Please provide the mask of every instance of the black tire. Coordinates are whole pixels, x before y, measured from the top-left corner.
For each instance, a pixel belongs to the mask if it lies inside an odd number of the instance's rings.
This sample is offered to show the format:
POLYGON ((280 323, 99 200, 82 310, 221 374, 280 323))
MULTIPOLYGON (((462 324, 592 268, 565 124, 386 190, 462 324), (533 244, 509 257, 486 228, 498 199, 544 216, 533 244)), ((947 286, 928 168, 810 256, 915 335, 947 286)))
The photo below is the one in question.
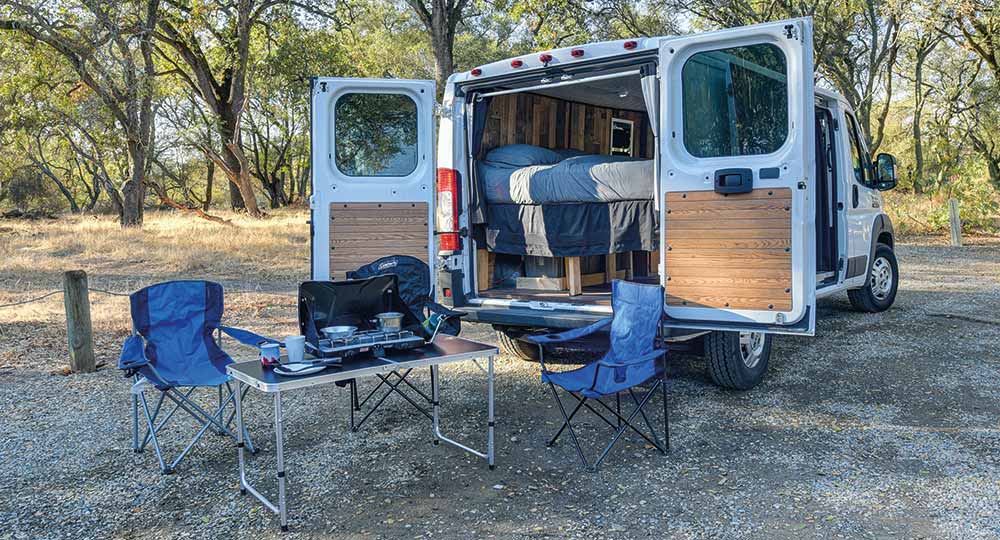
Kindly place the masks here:
POLYGON ((517 333, 498 328, 496 330, 497 339, 501 353, 521 360, 534 361, 539 361, 539 356, 538 346, 519 339, 517 333))
POLYGON ((705 336, 704 345, 709 374, 713 382, 720 387, 739 390, 748 390, 761 383, 768 367, 772 341, 772 334, 729 332, 716 331, 705 336))
POLYGON ((898 290, 899 279, 898 264, 892 248, 885 244, 878 243, 876 247, 875 254, 865 286, 861 288, 848 290, 848 297, 852 306, 859 311, 872 313, 885 311, 893 304, 898 290))

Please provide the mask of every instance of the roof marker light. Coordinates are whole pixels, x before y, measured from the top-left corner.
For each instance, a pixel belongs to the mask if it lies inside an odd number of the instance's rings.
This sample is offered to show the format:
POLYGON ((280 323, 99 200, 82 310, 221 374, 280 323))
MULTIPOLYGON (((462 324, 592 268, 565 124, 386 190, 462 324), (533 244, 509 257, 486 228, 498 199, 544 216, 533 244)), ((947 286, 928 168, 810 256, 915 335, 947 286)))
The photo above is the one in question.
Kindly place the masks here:
POLYGON ((638 44, 637 41, 631 40, 623 42, 623 47, 627 50, 631 50, 637 48, 638 44))
POLYGON ((478 76, 482 74, 482 70, 478 68, 475 68, 471 70, 470 73, 472 76, 478 76))
POLYGON ((571 50, 571 56, 579 58, 580 57, 584 56, 584 50, 582 49, 575 49, 571 50))
POLYGON ((523 66, 523 61, 519 59, 515 59, 510 62, 511 67, 516 68, 523 66))
POLYGON ((550 54, 546 53, 539 55, 539 60, 544 64, 546 64, 552 61, 554 57, 550 54))

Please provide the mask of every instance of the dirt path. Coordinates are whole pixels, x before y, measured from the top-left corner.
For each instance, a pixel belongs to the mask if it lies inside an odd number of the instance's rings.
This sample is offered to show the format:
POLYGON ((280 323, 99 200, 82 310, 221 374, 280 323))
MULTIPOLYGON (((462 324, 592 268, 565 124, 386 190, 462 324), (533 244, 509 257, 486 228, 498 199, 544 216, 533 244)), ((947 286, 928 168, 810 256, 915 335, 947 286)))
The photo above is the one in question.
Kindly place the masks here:
MULTIPOLYGON (((747 393, 726 392, 711 385, 698 358, 676 356, 670 373, 672 453, 664 457, 632 440, 617 449, 598 475, 582 472, 568 443, 545 449, 558 417, 535 364, 503 358, 498 365, 498 469, 493 471, 449 448, 431 446, 425 421, 395 400, 359 434, 346 431, 346 392, 333 388, 291 393, 286 406, 292 534, 281 535, 271 514, 237 492, 234 448, 221 438, 208 437, 174 476, 159 476, 151 453, 131 454, 128 385, 114 369, 67 377, 48 374, 65 363, 58 298, 0 314, 0 538, 634 538, 998 538, 1000 529, 1000 326, 967 318, 1000 319, 1000 244, 991 241, 955 250, 923 241, 899 246, 902 286, 895 308, 879 316, 854 313, 842 296, 823 301, 817 337, 777 339, 765 384, 747 393)), ((484 385, 474 366, 445 368, 443 400, 450 432, 478 441, 484 385)), ((227 321, 278 334, 292 330, 295 297, 268 292, 228 296, 227 321)), ((113 363, 128 326, 125 299, 95 296, 95 323, 102 360, 113 363)), ((265 451, 253 459, 256 483, 271 482, 270 403, 255 395, 248 404, 248 424, 265 451)), ((45 290, 49 283, 24 276, 31 288, 16 288, 16 272, 0 263, 0 302, 45 290)), ((594 450, 610 434, 591 420, 581 432, 594 450)), ((492 341, 489 328, 470 327, 466 335, 492 341)), ((287 277, 273 281, 275 292, 290 290, 287 277)))

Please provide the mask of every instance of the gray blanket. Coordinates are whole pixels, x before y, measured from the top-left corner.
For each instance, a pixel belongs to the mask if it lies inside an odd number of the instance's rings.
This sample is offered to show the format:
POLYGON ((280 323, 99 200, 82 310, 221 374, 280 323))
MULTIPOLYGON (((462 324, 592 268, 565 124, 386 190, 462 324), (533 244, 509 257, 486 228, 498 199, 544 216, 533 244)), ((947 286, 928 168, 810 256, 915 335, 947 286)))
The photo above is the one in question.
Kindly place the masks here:
POLYGON ((618 156, 584 155, 566 158, 556 163, 537 164, 528 166, 517 166, 499 161, 490 160, 492 152, 478 163, 479 176, 487 203, 528 205, 537 204, 595 202, 609 202, 633 200, 650 200, 654 197, 653 161, 618 156))

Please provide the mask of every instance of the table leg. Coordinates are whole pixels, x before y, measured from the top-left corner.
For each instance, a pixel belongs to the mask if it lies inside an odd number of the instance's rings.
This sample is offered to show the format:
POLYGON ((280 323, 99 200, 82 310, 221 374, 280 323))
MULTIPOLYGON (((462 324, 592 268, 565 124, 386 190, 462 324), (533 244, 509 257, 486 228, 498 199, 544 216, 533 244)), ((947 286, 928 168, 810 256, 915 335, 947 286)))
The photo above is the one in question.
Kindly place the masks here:
POLYGON ((439 410, 439 382, 438 365, 431 365, 431 372, 432 398, 432 422, 435 438, 433 442, 436 446, 439 444, 440 437, 439 410))
POLYGON ((275 432, 276 440, 277 470, 278 494, 278 505, 280 526, 282 531, 288 531, 287 520, 286 495, 285 481, 283 423, 281 399, 281 392, 279 391, 274 393, 275 432))
POLYGON ((240 485, 240 494, 246 495, 246 476, 244 446, 244 421, 242 411, 242 389, 243 383, 237 380, 236 382, 237 386, 235 396, 235 401, 237 428, 237 441, 240 485))
POLYGON ((494 427, 495 423, 494 412, 494 356, 491 355, 488 360, 488 441, 487 458, 489 469, 493 470, 495 468, 494 455, 494 427))

